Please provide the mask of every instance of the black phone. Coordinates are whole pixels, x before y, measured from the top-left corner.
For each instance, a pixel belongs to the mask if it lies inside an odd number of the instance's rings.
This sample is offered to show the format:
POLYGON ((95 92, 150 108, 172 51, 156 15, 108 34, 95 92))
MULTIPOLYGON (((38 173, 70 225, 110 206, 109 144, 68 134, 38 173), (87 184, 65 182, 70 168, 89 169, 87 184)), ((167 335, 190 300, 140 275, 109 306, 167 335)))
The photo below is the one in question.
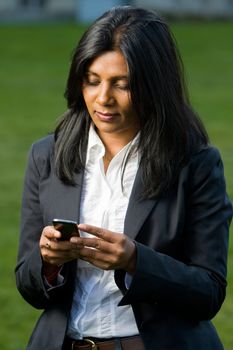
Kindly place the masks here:
POLYGON ((53 225, 55 229, 61 232, 61 236, 60 240, 68 240, 73 236, 79 236, 79 232, 77 226, 77 222, 69 220, 61 219, 56 219, 53 219, 53 225))

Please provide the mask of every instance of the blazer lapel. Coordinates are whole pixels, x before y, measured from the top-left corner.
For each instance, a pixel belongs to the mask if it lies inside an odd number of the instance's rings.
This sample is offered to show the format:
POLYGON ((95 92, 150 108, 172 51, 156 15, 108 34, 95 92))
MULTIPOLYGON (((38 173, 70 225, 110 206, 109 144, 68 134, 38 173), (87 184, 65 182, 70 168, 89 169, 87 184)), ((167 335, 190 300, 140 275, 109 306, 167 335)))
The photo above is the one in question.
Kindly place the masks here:
POLYGON ((141 168, 139 167, 134 183, 131 194, 126 214, 124 225, 124 233, 130 237, 130 238, 135 239, 144 222, 151 211, 157 203, 157 199, 140 199, 140 195, 143 188, 142 179, 141 168))
POLYGON ((53 218, 57 218, 73 220, 79 222, 80 203, 81 195, 81 189, 83 178, 83 172, 81 173, 75 174, 75 178, 76 186, 68 186, 61 182, 55 174, 51 177, 51 181, 46 187, 45 202, 44 204, 46 208, 45 212, 47 221, 51 225, 53 218))

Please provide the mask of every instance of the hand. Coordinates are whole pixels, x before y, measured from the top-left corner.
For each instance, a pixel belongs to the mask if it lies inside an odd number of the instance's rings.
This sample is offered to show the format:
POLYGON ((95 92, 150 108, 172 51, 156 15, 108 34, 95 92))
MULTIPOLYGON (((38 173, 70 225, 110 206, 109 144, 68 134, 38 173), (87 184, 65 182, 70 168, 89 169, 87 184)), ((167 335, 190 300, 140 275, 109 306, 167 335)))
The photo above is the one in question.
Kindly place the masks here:
POLYGON ((69 241, 77 245, 77 249, 80 250, 78 254, 80 258, 88 262, 101 269, 108 270, 123 269, 132 275, 135 273, 136 265, 136 248, 134 242, 125 235, 121 233, 118 233, 110 231, 109 230, 85 224, 79 224, 78 227, 79 230, 86 232, 95 236, 96 237, 91 238, 77 237, 72 237, 69 241))
POLYGON ((59 238, 61 238, 61 233, 52 226, 46 226, 43 230, 41 236, 39 244, 42 258, 44 262, 54 266, 58 266, 62 265, 67 262, 79 257, 79 248, 83 248, 82 241, 78 242, 81 244, 76 243, 76 246, 69 241, 59 241, 59 238))

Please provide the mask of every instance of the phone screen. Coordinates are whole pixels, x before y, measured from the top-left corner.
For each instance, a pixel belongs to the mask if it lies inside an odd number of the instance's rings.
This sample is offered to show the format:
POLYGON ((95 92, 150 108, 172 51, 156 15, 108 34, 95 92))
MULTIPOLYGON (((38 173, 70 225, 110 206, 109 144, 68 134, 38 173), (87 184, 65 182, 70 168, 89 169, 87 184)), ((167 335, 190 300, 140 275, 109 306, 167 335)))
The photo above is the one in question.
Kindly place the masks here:
POLYGON ((54 219, 53 221, 53 225, 55 229, 61 232, 61 236, 60 240, 68 240, 73 236, 79 236, 79 232, 77 226, 77 222, 69 220, 61 219, 54 219))

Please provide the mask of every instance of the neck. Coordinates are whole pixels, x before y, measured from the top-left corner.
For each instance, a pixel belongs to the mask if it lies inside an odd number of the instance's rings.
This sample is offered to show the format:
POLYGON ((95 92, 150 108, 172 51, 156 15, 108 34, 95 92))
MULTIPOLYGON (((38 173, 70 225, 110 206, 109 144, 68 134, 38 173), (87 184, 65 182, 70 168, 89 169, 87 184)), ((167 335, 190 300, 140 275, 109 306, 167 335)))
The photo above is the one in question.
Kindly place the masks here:
POLYGON ((122 137, 122 135, 120 135, 108 133, 99 135, 105 147, 105 158, 109 160, 110 160, 125 146, 136 136, 137 132, 136 131, 130 135, 125 136, 127 137, 122 137))

